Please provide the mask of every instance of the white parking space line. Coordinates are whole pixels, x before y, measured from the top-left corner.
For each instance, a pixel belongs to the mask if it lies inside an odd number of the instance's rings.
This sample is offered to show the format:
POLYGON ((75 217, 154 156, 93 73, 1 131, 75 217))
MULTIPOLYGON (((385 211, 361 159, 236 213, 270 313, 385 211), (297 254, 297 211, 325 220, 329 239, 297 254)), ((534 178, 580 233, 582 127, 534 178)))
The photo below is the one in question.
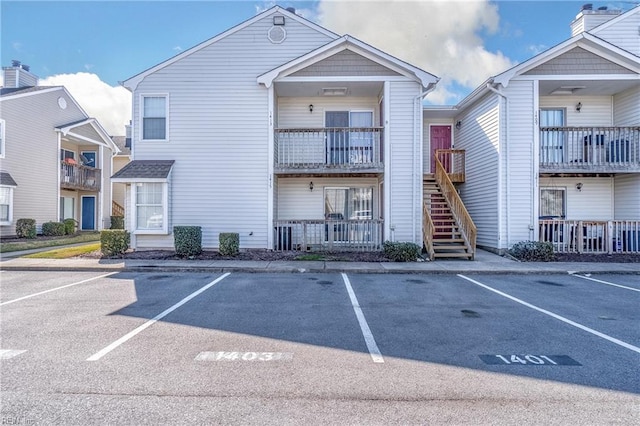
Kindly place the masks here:
POLYGON ((109 276, 119 272, 110 272, 112 273, 105 274, 95 277, 84 280, 70 284, 51 289, 32 294, 15 299, 8 301, 0 303, 0 306, 4 306, 10 304, 23 300, 41 295, 70 287, 85 283, 109 276))
POLYGON ((475 280, 460 274, 457 275, 457 276, 495 293, 518 303, 559 320, 582 330, 592 334, 635 352, 640 353, 640 348, 590 328, 582 325, 566 318, 531 304, 501 291, 481 283, 475 280))
POLYGON ((101 350, 87 359, 87 361, 97 361, 107 354, 155 323, 205 291, 221 281, 231 274, 226 272, 225 274, 184 298, 180 301, 156 316, 101 350))
POLYGON ((5 350, 0 350, 0 360, 6 360, 26 352, 26 350, 15 350, 3 349, 5 350))
POLYGON ((585 276, 578 274, 570 274, 571 276, 578 277, 583 279, 592 281, 600 283, 629 290, 633 291, 640 292, 640 289, 638 289, 617 284, 597 279, 585 276))
POLYGON ((374 337, 370 329, 353 290, 349 279, 345 273, 341 273, 354 310, 360 326, 367 347, 374 363, 384 363, 384 360, 375 341, 374 337))

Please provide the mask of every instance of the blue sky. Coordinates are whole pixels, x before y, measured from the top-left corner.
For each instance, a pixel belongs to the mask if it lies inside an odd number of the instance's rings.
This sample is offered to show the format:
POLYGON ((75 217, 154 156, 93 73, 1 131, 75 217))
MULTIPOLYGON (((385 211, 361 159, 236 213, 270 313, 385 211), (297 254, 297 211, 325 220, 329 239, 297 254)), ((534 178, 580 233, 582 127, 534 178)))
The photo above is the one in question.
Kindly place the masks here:
MULTIPOLYGON (((347 33, 444 78, 437 102, 455 104, 484 79, 563 41, 571 36, 569 25, 587 0, 567 1, 490 1, 486 0, 437 2, 428 0, 398 1, 298 1, 285 0, 276 3, 282 7, 294 6, 301 15, 341 34, 347 33), (391 34, 403 42, 394 45, 388 37, 381 38, 379 34, 391 34), (364 16, 361 20, 339 19, 345 16, 364 16), (421 49, 421 42, 427 38, 432 42, 421 49), (453 32, 457 40, 444 40, 453 32), (447 27, 446 23, 455 21, 455 27, 447 27), (443 54, 444 46, 451 51, 443 54)), ((48 1, 13 1, 1 0, 0 4, 1 18, 1 64, 6 67, 15 59, 31 66, 32 72, 43 78, 64 74, 91 73, 112 88, 122 81, 234 26, 252 17, 259 11, 277 4, 272 1, 48 1)), ((622 1, 592 2, 595 8, 602 6, 627 10, 639 2, 622 1)))

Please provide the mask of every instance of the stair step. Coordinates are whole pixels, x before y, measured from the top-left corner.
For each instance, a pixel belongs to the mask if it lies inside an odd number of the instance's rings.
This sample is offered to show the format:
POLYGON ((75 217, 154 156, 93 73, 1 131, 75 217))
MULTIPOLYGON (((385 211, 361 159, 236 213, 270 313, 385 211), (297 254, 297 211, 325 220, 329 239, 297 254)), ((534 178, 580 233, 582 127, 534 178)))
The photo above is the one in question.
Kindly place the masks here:
POLYGON ((452 238, 450 239, 437 239, 433 241, 434 245, 434 247, 441 247, 443 246, 438 246, 438 244, 443 243, 449 244, 452 243, 465 243, 465 240, 461 238, 452 238))
POLYGON ((437 253, 437 251, 434 255, 435 258, 445 258, 450 257, 463 258, 467 258, 469 259, 473 256, 469 253, 437 253))

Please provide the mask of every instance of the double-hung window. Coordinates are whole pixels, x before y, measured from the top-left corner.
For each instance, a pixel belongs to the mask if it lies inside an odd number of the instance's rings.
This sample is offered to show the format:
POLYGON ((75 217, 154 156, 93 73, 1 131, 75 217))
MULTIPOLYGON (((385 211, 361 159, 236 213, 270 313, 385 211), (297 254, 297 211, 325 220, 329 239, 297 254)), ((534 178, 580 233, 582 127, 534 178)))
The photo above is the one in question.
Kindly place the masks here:
POLYGON ((167 140, 167 125, 168 97, 165 95, 143 95, 141 99, 142 119, 142 140, 167 140))
POLYGON ((11 225, 13 218, 13 187, 7 186, 0 186, 0 224, 5 225, 11 225))
POLYGON ((151 233, 162 233, 167 232, 167 195, 166 191, 167 187, 166 183, 158 182, 145 182, 133 184, 136 214, 136 231, 147 231, 151 233))

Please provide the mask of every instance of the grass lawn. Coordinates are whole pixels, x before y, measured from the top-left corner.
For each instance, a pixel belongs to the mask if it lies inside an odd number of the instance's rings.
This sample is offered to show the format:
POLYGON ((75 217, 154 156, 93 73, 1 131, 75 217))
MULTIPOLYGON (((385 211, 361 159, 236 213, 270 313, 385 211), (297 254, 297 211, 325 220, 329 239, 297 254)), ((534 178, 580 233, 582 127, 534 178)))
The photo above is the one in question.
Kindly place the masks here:
POLYGON ((51 247, 86 242, 100 241, 100 232, 83 232, 76 235, 67 236, 55 238, 45 238, 39 237, 35 239, 13 240, 9 242, 2 242, 0 245, 0 253, 5 253, 26 250, 51 247))
POLYGON ((98 243, 94 243, 80 246, 69 247, 65 247, 43 252, 36 253, 24 256, 24 257, 29 258, 37 258, 60 259, 64 259, 74 257, 79 255, 93 252, 100 249, 101 245, 98 241, 98 243))

